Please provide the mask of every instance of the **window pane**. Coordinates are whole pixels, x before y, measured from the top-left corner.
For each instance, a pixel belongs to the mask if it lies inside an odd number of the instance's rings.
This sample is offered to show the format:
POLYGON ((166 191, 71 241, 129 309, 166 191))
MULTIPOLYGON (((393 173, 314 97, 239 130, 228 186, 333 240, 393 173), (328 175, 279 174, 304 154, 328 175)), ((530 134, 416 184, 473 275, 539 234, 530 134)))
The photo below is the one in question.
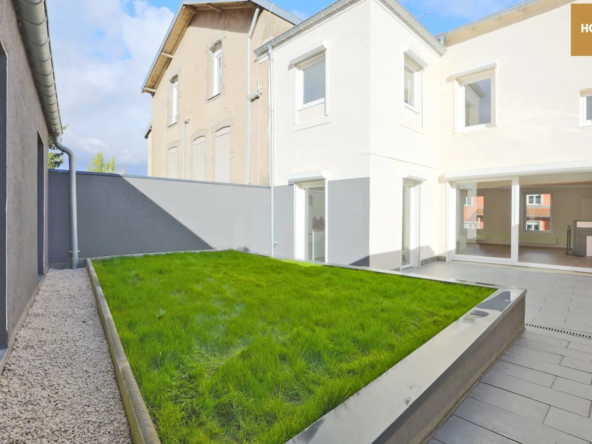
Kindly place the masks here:
POLYGON ((456 189, 457 196, 456 223, 456 254, 463 255, 507 258, 511 258, 511 233, 512 181, 497 181, 496 182, 470 183, 457 184, 456 189))
POLYGON ((587 98, 586 96, 586 120, 592 120, 592 96, 588 96, 587 98))
POLYGON ((415 74, 412 70, 405 66, 404 73, 404 101, 411 106, 415 106, 415 74))
POLYGON ((491 123, 492 106, 491 93, 491 79, 486 79, 476 82, 466 84, 464 88, 465 92, 465 124, 467 127, 477 125, 491 123))
POLYGON ((302 73, 303 79, 303 104, 305 104, 321 99, 325 98, 325 59, 311 66, 304 68, 302 73))
POLYGON ((551 231, 551 194, 528 194, 526 197, 525 222, 525 231, 551 231))

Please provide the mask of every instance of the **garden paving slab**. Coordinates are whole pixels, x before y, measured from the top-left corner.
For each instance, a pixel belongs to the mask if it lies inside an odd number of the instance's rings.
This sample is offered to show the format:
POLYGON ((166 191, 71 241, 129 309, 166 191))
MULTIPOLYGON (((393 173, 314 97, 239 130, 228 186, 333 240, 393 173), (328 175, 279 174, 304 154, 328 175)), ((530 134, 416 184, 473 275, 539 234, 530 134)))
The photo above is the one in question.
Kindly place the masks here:
POLYGON ((554 407, 551 408, 544 422, 544 424, 555 429, 559 430, 588 441, 592 441, 592 421, 588 418, 583 418, 579 416, 554 407))

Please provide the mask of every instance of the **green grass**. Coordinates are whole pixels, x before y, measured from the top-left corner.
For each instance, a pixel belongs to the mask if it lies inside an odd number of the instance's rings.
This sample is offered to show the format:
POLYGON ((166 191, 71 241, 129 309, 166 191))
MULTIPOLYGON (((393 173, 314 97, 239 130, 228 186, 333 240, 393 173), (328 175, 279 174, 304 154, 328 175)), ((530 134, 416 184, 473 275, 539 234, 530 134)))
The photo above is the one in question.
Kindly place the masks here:
POLYGON ((187 253, 96 261, 94 264, 132 369, 163 443, 283 443, 369 383, 491 294, 493 289, 442 283, 383 274, 279 260, 229 251, 197 254, 187 253))

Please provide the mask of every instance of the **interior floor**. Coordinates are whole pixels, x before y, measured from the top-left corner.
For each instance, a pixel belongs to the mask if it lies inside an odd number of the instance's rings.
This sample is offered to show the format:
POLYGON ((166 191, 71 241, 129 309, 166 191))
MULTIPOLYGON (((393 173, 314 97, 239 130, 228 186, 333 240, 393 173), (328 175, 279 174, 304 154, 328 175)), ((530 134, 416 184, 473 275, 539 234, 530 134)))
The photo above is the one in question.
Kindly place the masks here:
MULTIPOLYGON (((575 267, 592 268, 592 256, 586 257, 580 257, 565 254, 565 249, 561 248, 526 246, 520 246, 519 251, 519 262, 575 267)), ((468 244, 464 254, 475 256, 483 256, 509 259, 511 256, 510 245, 486 244, 468 244)))

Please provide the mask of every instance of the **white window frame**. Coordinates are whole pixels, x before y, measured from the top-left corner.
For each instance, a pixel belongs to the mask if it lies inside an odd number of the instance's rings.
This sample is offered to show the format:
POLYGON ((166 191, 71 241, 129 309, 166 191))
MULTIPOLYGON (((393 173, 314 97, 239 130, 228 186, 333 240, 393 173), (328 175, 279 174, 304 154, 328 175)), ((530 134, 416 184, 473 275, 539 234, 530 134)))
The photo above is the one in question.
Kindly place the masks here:
POLYGON ((452 76, 454 80, 453 108, 454 110, 454 133, 460 133, 497 127, 499 120, 499 70, 497 60, 493 60, 481 63, 453 72, 452 76), (466 126, 465 105, 465 85, 487 79, 491 79, 491 122, 489 123, 470 126, 466 126))
POLYGON ((328 92, 328 76, 326 50, 319 53, 300 63, 296 67, 296 86, 295 90, 296 94, 296 109, 299 111, 321 104, 326 104, 328 92), (303 103, 303 97, 304 87, 303 83, 304 79, 303 70, 322 62, 325 62, 325 97, 307 103, 303 103))
POLYGON ((212 97, 219 95, 222 91, 222 86, 223 64, 223 51, 221 48, 214 52, 213 57, 213 71, 212 97))
POLYGON ((175 74, 170 80, 171 85, 172 83, 171 90, 172 95, 171 100, 171 113, 172 113, 170 122, 169 126, 177 123, 179 114, 179 76, 175 74))
POLYGON ((525 227, 525 231, 528 232, 543 232, 545 231, 541 230, 540 229, 541 224, 540 221, 526 221, 525 227), (535 226, 535 225, 539 227, 539 229, 538 230, 534 229, 529 229, 529 226, 535 226))
POLYGON ((588 120, 586 113, 586 102, 588 97, 592 97, 592 89, 588 89, 580 92, 580 126, 583 127, 592 126, 592 115, 588 120))
POLYGON ((526 204, 527 205, 543 205, 543 194, 526 194, 525 196, 527 201, 526 204), (530 198, 531 197, 535 198, 538 197, 540 198, 540 203, 536 203, 536 202, 531 203, 529 202, 530 198))
POLYGON ((420 105, 422 102, 423 80, 423 68, 416 65, 405 56, 404 65, 404 70, 409 69, 413 74, 413 91, 414 105, 409 104, 405 100, 404 92, 405 84, 405 74, 403 74, 403 105, 416 113, 420 113, 420 105))

